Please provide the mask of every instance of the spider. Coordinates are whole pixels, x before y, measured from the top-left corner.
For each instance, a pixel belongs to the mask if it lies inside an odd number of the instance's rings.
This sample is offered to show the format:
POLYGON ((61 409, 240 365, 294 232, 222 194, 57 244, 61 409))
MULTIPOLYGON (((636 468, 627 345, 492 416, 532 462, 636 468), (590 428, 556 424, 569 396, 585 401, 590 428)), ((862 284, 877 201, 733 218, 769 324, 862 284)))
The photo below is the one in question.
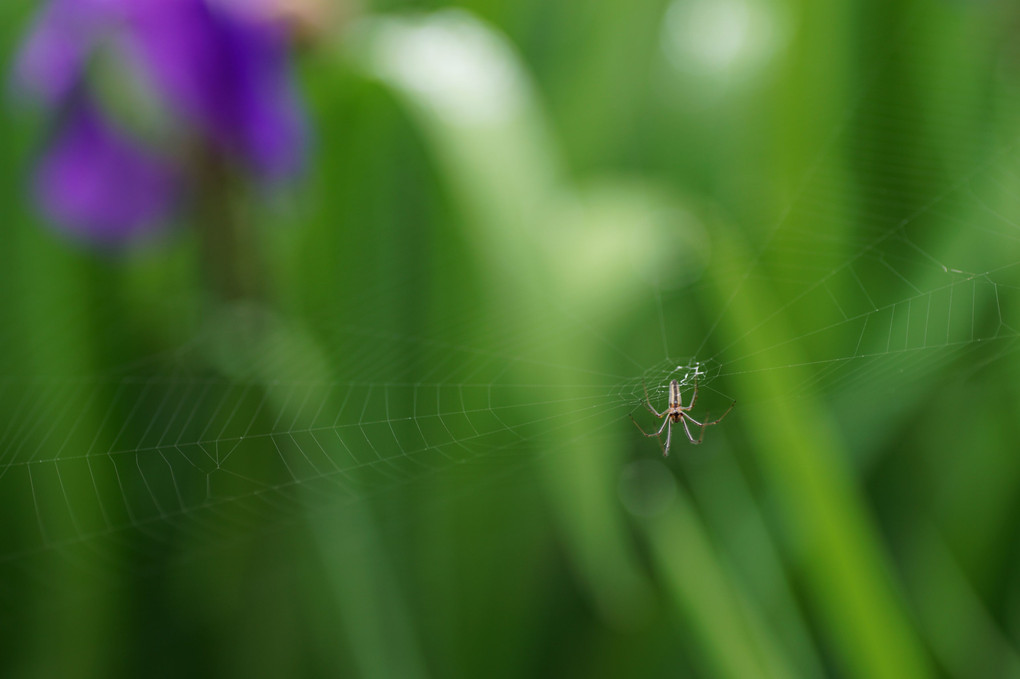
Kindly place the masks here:
POLYGON ((656 433, 646 433, 631 415, 632 420, 642 434, 647 437, 660 437, 663 430, 667 430, 667 439, 663 451, 664 457, 668 456, 671 442, 672 423, 682 423, 687 436, 691 443, 696 445, 701 443, 704 436, 705 428, 719 423, 735 407, 735 400, 719 419, 709 422, 700 423, 687 413, 695 406, 698 394, 698 383, 695 379, 692 400, 686 407, 682 404, 679 380, 674 379, 670 382, 668 407, 665 411, 660 413, 653 408, 648 397, 647 385, 643 384, 646 400, 645 404, 649 411, 659 418, 665 418, 664 423, 656 433), (689 421, 701 427, 701 435, 696 439, 692 436, 687 423, 689 421))

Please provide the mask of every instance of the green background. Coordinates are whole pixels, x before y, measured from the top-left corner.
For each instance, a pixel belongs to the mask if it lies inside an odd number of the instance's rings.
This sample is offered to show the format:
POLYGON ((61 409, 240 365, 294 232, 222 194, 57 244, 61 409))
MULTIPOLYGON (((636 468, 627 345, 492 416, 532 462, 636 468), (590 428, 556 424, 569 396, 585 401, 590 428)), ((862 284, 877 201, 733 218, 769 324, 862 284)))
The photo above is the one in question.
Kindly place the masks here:
MULTIPOLYGON (((312 122, 308 168, 286 188, 204 186, 222 213, 188 202, 158 240, 113 253, 70 241, 41 220, 31 200, 31 168, 53 121, 12 90, 2 115, 3 235, 0 263, 0 672, 6 676, 846 676, 1020 676, 1018 377, 1020 195, 1018 10, 1002 2, 527 2, 440 3, 351 7, 299 51, 295 63, 312 122), (695 449, 677 432, 669 459, 630 425, 628 412, 649 428, 641 382, 661 411, 667 383, 693 361, 704 361, 696 417, 738 405, 695 449), (216 247, 224 215, 243 226, 240 247, 216 247), (234 274, 258 284, 231 289, 234 274)), ((11 2, 0 13, 5 73, 35 8, 11 2)))

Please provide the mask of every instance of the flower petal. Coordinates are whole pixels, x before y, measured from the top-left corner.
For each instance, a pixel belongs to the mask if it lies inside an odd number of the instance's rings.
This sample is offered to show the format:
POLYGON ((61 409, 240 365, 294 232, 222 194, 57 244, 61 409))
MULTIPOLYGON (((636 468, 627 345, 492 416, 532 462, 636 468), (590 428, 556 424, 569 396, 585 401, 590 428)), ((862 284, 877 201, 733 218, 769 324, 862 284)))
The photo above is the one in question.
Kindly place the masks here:
POLYGON ((296 170, 301 158, 304 134, 303 117, 293 90, 288 67, 286 36, 282 27, 255 14, 232 10, 224 3, 211 4, 203 0, 150 0, 133 13, 131 39, 169 105, 189 119, 215 143, 226 151, 236 155, 260 174, 278 176, 296 170))
POLYGON ((68 95, 82 78, 89 52, 105 26, 115 20, 116 7, 108 0, 54 0, 42 10, 16 60, 14 72, 17 85, 53 103, 68 95))
POLYGON ((123 241, 153 230, 169 212, 178 191, 176 174, 171 166, 113 129, 86 103, 78 103, 72 107, 57 136, 42 159, 36 175, 36 191, 38 199, 48 217, 70 232, 88 239, 108 243, 123 241))

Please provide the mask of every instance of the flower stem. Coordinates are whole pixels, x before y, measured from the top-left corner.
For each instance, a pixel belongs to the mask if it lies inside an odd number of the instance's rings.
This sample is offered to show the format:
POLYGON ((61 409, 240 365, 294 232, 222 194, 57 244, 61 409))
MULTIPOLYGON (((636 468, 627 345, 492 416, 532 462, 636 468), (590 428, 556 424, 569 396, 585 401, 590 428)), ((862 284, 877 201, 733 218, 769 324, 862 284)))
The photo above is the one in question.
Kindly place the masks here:
POLYGON ((202 266, 207 289, 219 302, 234 302, 244 300, 261 301, 265 296, 265 278, 257 239, 251 220, 245 216, 242 202, 238 199, 241 189, 239 179, 234 169, 223 155, 205 148, 197 161, 199 179, 196 200, 196 223, 200 243, 202 266))

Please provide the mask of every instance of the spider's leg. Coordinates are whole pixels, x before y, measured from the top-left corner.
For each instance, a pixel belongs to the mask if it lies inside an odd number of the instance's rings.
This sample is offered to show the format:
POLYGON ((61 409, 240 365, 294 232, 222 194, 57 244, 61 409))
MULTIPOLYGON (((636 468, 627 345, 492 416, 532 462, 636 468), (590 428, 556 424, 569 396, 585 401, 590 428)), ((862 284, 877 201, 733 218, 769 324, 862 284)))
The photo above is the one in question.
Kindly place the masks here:
POLYGON ((649 397, 647 389, 647 384, 643 379, 643 384, 644 392, 646 400, 645 404, 649 411, 653 413, 657 417, 662 418, 666 412, 660 413, 651 406, 649 397))
POLYGON ((735 405, 735 400, 726 411, 720 417, 713 421, 703 423, 699 422, 685 413, 685 415, 692 422, 699 426, 705 427, 717 424, 722 421, 735 405))
POLYGON ((698 393, 698 381, 695 377, 693 393, 691 402, 688 405, 683 408, 685 409, 692 409, 697 401, 698 393))
POLYGON ((672 422, 669 418, 666 421, 666 425, 668 425, 667 434, 667 439, 664 447, 663 454, 664 457, 668 457, 669 450, 671 442, 672 428, 671 426, 672 422))
POLYGON ((637 422, 632 416, 630 416, 632 421, 642 434, 647 437, 656 437, 661 436, 662 431, 666 428, 666 426, 669 422, 668 418, 657 432, 649 434, 644 431, 637 422))
POLYGON ((687 418, 685 414, 681 416, 681 421, 683 424, 684 429, 688 438, 692 444, 697 445, 701 443, 704 435, 704 425, 701 431, 701 436, 696 440, 692 435, 687 424, 687 418))

